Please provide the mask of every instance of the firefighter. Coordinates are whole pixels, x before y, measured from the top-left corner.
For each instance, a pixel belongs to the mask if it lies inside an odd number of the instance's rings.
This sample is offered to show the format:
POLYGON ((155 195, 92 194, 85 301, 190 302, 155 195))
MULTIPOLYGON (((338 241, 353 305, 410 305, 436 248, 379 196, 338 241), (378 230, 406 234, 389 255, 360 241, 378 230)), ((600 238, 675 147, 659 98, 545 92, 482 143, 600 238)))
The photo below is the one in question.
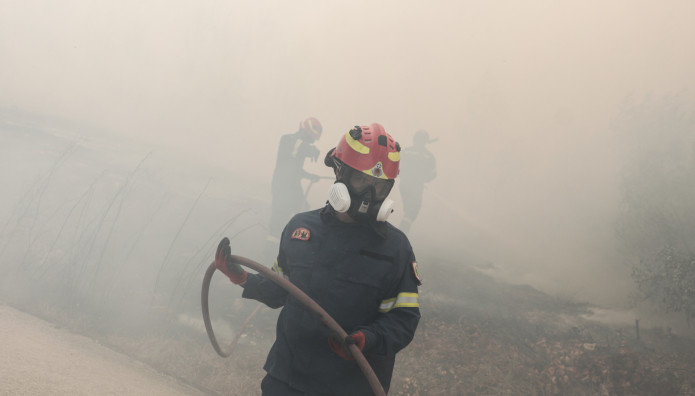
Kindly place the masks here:
POLYGON ((402 199, 404 215, 399 227, 403 232, 408 233, 412 224, 415 220, 419 213, 422 205, 424 191, 426 184, 433 180, 436 176, 436 161, 431 152, 427 149, 426 145, 434 142, 438 139, 430 139, 428 133, 423 130, 418 130, 413 137, 413 145, 403 150, 402 156, 405 161, 404 173, 401 179, 399 187, 402 199))
POLYGON ((277 251, 280 233, 287 222, 295 214, 301 211, 306 198, 302 190, 301 179, 307 179, 313 183, 321 178, 302 169, 307 158, 314 162, 319 158, 320 150, 313 145, 320 138, 322 131, 322 126, 318 119, 310 117, 300 122, 299 129, 294 133, 283 135, 280 140, 275 167, 271 184, 271 209, 268 233, 265 248, 264 259, 271 262, 277 251))
POLYGON ((420 317, 418 295, 419 278, 415 256, 406 235, 386 221, 391 213, 393 203, 388 197, 399 171, 400 147, 379 123, 366 126, 357 126, 342 137, 336 148, 329 151, 324 160, 326 165, 333 168, 336 180, 329 191, 329 197, 325 207, 295 215, 282 231, 279 252, 272 270, 288 279, 325 309, 349 335, 341 341, 312 313, 291 295, 261 274, 250 274, 226 258, 231 254, 228 239, 224 238, 218 247, 215 264, 232 282, 243 287, 243 297, 260 301, 272 308, 282 307, 277 323, 276 339, 263 366, 267 373, 261 384, 263 395, 372 395, 371 387, 351 355, 347 344, 356 344, 363 353, 387 392, 390 385, 396 354, 412 341, 420 317))

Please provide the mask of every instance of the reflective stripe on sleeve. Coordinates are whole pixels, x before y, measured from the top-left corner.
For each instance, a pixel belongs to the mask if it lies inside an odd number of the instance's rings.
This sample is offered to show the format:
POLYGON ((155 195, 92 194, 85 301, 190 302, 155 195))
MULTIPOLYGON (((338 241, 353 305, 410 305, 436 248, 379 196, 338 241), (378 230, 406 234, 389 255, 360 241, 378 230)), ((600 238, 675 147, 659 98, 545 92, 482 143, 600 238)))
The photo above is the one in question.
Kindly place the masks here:
POLYGON ((382 301, 380 305, 379 312, 385 313, 393 309, 401 307, 419 307, 418 298, 418 293, 410 293, 402 292, 404 293, 399 293, 397 297, 388 299, 382 301))

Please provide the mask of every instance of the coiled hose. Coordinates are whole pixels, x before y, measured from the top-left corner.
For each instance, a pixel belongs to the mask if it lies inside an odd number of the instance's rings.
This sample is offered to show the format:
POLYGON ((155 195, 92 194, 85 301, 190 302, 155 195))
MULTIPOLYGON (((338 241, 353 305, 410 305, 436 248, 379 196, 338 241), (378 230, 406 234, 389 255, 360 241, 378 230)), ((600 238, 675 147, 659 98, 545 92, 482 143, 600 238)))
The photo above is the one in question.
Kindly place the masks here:
MULTIPOLYGON (((345 339, 348 335, 336 321, 322 308, 312 299, 302 291, 286 279, 272 271, 268 268, 254 261, 240 256, 230 255, 232 262, 252 269, 260 273, 280 286, 296 298, 307 307, 310 311, 319 316, 320 320, 341 339, 345 339)), ((227 357, 231 354, 231 350, 227 352, 223 351, 219 345, 214 334, 210 318, 208 301, 210 282, 216 269, 214 262, 208 267, 204 277, 201 294, 201 303, 204 322, 208 336, 216 352, 222 357, 227 357)), ((353 344, 349 344, 348 346, 356 362, 368 381, 373 391, 376 396, 387 396, 377 377, 366 359, 357 346, 353 344)))

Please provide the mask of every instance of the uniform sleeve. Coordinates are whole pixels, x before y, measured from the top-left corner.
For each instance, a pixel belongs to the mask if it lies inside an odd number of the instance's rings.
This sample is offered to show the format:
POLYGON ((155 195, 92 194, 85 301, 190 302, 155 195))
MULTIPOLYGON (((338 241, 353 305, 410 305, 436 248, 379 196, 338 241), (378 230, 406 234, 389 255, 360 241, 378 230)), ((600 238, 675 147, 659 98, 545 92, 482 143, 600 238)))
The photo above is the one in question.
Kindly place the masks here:
MULTIPOLYGON (((242 298, 254 299, 265 304, 271 308, 278 308, 283 306, 287 298, 288 292, 271 280, 262 274, 249 274, 245 284, 241 287, 245 288, 242 294, 242 298)), ((289 275, 284 272, 283 265, 285 261, 282 249, 280 249, 279 255, 271 270, 286 278, 289 275)))
POLYGON ((400 278, 397 282, 396 286, 381 303, 377 320, 369 325, 358 328, 364 332, 366 341, 364 352, 369 355, 382 356, 391 356, 407 346, 413 339, 420 317, 418 297, 418 286, 420 282, 416 270, 415 257, 411 250, 407 256, 410 262, 403 265, 400 278))

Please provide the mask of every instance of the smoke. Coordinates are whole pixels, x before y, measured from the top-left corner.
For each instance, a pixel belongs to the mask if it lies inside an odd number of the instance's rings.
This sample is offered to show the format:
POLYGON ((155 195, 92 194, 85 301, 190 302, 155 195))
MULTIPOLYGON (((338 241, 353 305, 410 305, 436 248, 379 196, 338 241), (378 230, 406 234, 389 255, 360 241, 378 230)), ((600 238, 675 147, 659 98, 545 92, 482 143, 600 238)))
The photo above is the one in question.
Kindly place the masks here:
MULTIPOLYGON (((267 201, 278 137, 295 131, 301 119, 314 115, 324 124, 324 133, 317 145, 324 155, 352 125, 379 122, 403 145, 409 145, 416 130, 424 129, 439 140, 429 146, 438 162, 438 177, 427 187, 423 209, 411 232, 416 253, 445 252, 450 257, 490 263, 499 276, 599 302, 618 302, 629 290, 628 269, 620 265, 614 249, 612 220, 620 203, 618 184, 628 151, 623 137, 611 126, 626 98, 681 93, 688 103, 693 102, 695 60, 691 46, 695 30, 689 20, 695 8, 688 0, 667 3, 514 1, 477 2, 355 1, 114 2, 5 0, 0 15, 0 103, 4 125, 55 126, 66 138, 130 147, 129 172, 148 151, 174 160, 180 167, 164 161, 143 168, 154 180, 166 179, 195 198, 207 179, 193 168, 216 169, 234 185, 228 190, 213 182, 209 193, 222 200, 242 190, 244 195, 267 201)), ((2 180, 18 187, 0 200, 6 216, 37 172, 12 173, 12 147, 4 146, 2 180)), ((313 186, 308 197, 313 208, 323 204, 330 181, 322 181, 313 186)), ((319 162, 307 164, 307 171, 328 177, 330 171, 319 162)), ((171 204, 184 214, 190 209, 188 201, 171 204)), ((151 208, 166 198, 152 195, 151 208)), ((393 196, 398 201, 398 183, 393 196)))

